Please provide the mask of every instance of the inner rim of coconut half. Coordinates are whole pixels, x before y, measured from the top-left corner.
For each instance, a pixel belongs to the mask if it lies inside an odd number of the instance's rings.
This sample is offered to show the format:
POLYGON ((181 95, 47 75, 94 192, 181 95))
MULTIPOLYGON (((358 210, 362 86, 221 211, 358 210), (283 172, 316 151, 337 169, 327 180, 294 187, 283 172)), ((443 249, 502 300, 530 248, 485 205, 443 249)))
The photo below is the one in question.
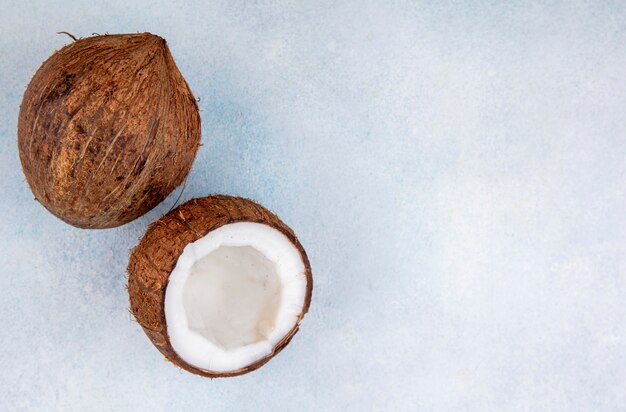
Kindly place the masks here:
POLYGON ((172 347, 183 360, 198 368, 218 372, 229 372, 244 368, 271 354, 277 345, 297 323, 305 302, 306 288, 305 266, 300 251, 283 233, 268 225, 250 222, 239 222, 224 225, 185 247, 169 277, 164 306, 168 333, 172 347))

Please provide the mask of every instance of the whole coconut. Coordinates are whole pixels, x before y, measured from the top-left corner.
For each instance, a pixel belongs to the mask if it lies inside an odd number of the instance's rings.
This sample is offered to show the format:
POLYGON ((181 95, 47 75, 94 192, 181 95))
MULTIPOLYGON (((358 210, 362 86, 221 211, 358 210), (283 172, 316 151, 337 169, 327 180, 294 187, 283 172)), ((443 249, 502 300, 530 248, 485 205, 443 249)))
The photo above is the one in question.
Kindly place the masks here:
POLYGON ((191 167, 200 143, 200 118, 196 101, 173 59, 164 39, 150 33, 95 36, 78 40, 53 54, 36 72, 24 94, 18 121, 18 145, 23 170, 36 199, 55 215, 69 224, 83 228, 105 228, 119 226, 141 216, 159 203, 185 179, 191 167))

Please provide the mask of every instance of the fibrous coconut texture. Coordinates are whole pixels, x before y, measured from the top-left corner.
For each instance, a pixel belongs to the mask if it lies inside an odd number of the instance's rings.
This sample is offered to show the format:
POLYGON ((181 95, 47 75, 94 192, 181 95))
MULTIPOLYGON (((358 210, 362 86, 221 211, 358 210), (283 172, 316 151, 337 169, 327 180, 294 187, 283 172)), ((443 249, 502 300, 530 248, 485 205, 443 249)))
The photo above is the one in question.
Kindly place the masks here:
POLYGON ((192 200, 180 206, 152 224, 130 256, 128 288, 132 313, 154 345, 168 360, 187 371, 207 377, 225 377, 243 374, 259 368, 285 347, 297 331, 300 323, 310 304, 312 289, 312 275, 307 255, 293 231, 275 215, 255 202, 243 198, 217 195, 192 200))
POLYGON ((19 153, 25 175, 36 199, 55 215, 68 223, 81 228, 102 228, 113 227, 129 222, 153 208, 184 180, 190 170, 200 142, 200 117, 196 101, 173 59, 164 39, 148 33, 95 36, 78 40, 53 54, 37 71, 25 92, 20 110, 18 125, 19 153))

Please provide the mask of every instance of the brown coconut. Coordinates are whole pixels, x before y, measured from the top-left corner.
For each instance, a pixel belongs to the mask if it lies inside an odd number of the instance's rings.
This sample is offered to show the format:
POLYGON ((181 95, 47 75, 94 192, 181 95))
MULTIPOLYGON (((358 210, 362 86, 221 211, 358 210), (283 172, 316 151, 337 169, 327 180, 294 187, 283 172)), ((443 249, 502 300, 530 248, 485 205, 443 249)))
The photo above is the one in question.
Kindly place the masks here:
POLYGON ((190 170, 200 142, 200 118, 196 100, 176 65, 164 39, 151 33, 95 36, 78 40, 62 48, 45 61, 33 77, 23 97, 18 122, 18 146, 23 170, 36 199, 56 216, 68 223, 81 228, 108 228, 127 223, 153 208, 184 180, 190 170))
POLYGON ((254 201, 238 197, 219 195, 214 195, 204 198, 195 198, 176 208, 151 225, 131 254, 128 269, 128 288, 131 310, 135 318, 154 345, 168 360, 183 369, 195 374, 210 378, 235 376, 250 372, 264 365, 287 345, 298 330, 300 322, 308 310, 311 299, 313 282, 310 264, 306 253, 293 231, 274 214, 254 201), (303 274, 306 278, 306 290, 302 309, 293 327, 274 348, 271 354, 243 368, 225 373, 197 368, 184 361, 173 348, 170 342, 164 307, 165 296, 169 277, 185 247, 222 226, 237 222, 255 222, 270 226, 283 234, 300 253, 305 269, 303 274))

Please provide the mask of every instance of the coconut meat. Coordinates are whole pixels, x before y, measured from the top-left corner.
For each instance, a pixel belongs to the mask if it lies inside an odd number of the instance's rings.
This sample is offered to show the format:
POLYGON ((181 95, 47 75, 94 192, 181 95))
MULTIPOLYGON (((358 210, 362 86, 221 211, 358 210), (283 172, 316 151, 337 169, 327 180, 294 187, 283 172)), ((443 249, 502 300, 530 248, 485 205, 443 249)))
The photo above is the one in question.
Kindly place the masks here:
POLYGON ((167 330, 172 347, 184 361, 198 368, 218 372, 229 372, 244 368, 271 354, 280 341, 287 336, 299 320, 304 305, 307 286, 303 258, 297 247, 281 232, 265 224, 249 222, 240 222, 224 225, 185 247, 170 275, 164 302, 167 330))

